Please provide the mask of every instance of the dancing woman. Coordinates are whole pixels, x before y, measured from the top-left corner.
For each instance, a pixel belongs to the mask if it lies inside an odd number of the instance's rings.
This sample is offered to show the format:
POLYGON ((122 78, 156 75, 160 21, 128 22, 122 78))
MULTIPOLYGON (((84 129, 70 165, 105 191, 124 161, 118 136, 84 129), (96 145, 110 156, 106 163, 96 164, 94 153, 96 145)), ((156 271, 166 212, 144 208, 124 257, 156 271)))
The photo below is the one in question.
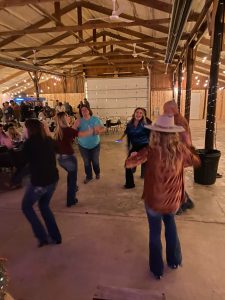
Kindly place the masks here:
POLYGON ((58 160, 60 165, 67 173, 67 208, 77 204, 78 200, 76 197, 77 187, 77 159, 74 152, 73 144, 75 137, 80 136, 87 136, 93 134, 93 129, 89 129, 83 132, 79 132, 75 129, 69 126, 70 121, 70 117, 64 112, 59 112, 56 116, 56 125, 55 136, 57 144, 58 160))
POLYGON ((49 243, 49 235, 51 239, 50 243, 60 244, 62 240, 61 235, 52 212, 49 206, 50 202, 58 181, 58 171, 56 166, 55 147, 55 143, 50 137, 46 135, 43 124, 38 119, 29 119, 24 123, 27 129, 28 137, 24 144, 24 148, 25 156, 29 165, 29 169, 31 178, 30 183, 27 187, 25 194, 22 201, 22 210, 27 219, 30 223, 32 227, 34 235, 35 235, 39 242, 38 246, 41 247, 49 243), (33 206, 37 201, 41 215, 45 223, 47 230, 44 227, 33 208, 33 206))
POLYGON ((161 223, 164 222, 165 227, 166 249, 166 255, 167 263, 170 268, 175 269, 182 263, 182 258, 181 249, 174 216, 184 198, 184 180, 183 175, 185 167, 193 165, 196 166, 200 164, 200 160, 190 148, 180 141, 178 133, 186 131, 183 127, 174 125, 174 116, 163 115, 159 117, 154 125, 145 126, 152 131, 149 146, 137 152, 133 152, 130 157, 126 160, 126 167, 131 168, 136 166, 141 163, 146 162, 146 168, 145 172, 143 198, 145 202, 145 206, 149 225, 149 266, 151 271, 158 280, 162 276, 164 267, 162 255, 161 230, 161 223))

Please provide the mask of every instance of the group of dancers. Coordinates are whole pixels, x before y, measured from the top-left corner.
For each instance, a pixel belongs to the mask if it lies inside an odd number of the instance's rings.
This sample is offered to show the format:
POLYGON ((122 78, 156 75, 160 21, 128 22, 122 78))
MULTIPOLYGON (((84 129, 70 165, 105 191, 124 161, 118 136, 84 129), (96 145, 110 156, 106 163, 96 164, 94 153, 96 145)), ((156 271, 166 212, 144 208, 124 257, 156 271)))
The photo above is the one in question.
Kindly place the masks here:
MULTIPOLYGON (((149 225, 149 264, 150 270, 159 280, 163 274, 164 266, 162 256, 161 231, 162 219, 165 226, 166 250, 166 257, 168 266, 173 269, 177 268, 182 262, 181 248, 176 228, 174 216, 179 209, 182 203, 186 201, 184 185, 184 167, 193 165, 197 166, 200 162, 192 147, 191 137, 188 122, 180 115, 175 101, 167 101, 164 106, 164 114, 159 116, 153 126, 150 120, 146 118, 146 112, 142 107, 136 108, 131 120, 127 125, 122 138, 127 135, 129 147, 128 157, 125 162, 125 188, 131 189, 135 187, 133 174, 134 170, 139 164, 143 165, 142 175, 144 182, 143 197, 149 225)), ((54 135, 55 141, 47 134, 41 121, 35 118, 25 121, 28 137, 24 144, 24 150, 29 167, 31 179, 22 201, 22 210, 32 227, 34 234, 38 240, 39 248, 48 244, 59 244, 63 241, 49 204, 59 179, 56 161, 57 158, 59 164, 67 173, 67 188, 66 205, 70 207, 77 204, 78 200, 76 196, 77 188, 77 159, 74 153, 73 144, 74 138, 77 137, 80 152, 83 159, 86 176, 84 180, 84 185, 92 180, 94 173, 96 180, 100 179, 100 167, 99 163, 100 145, 100 134, 104 133, 105 129, 100 119, 94 116, 89 105, 83 105, 80 109, 81 118, 76 120, 72 128, 69 124, 69 116, 64 112, 59 112, 56 116, 56 129, 54 135), (46 226, 45 228, 34 211, 33 205, 37 202, 46 226)))

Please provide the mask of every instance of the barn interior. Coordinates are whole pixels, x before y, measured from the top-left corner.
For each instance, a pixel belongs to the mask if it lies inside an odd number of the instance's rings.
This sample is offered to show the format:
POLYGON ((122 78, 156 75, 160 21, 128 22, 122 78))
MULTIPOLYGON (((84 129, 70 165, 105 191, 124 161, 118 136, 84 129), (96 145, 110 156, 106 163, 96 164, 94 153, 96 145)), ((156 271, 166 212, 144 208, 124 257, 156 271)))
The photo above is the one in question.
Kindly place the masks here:
POLYGON ((13 100, 19 103, 25 100, 46 102, 53 108, 57 100, 69 103, 77 113, 80 100, 87 98, 95 115, 105 122, 109 120, 113 124, 101 138, 102 147, 101 152, 102 178, 87 185, 83 185, 84 171, 77 145, 74 145, 78 160, 79 205, 69 209, 65 207, 66 173, 60 169, 60 182, 51 204, 63 234, 63 244, 37 249, 29 227, 21 211, 21 202, 26 184, 19 190, 7 190, 7 182, 11 174, 6 170, 0 172, 0 206, 1 232, 0 256, 7 259, 6 266, 10 278, 7 295, 2 299, 39 300, 65 299, 69 300, 108 299, 116 300, 157 299, 175 299, 184 300, 195 299, 214 300, 225 299, 225 292, 223 275, 225 270, 224 256, 225 208, 224 177, 220 178, 224 173, 224 152, 225 144, 223 136, 225 116, 225 51, 224 28, 224 1, 219 0, 75 0, 0 0, 0 107, 7 101, 13 100), (163 111, 163 103, 174 98, 181 113, 188 120, 192 133, 193 144, 198 149, 219 150, 221 155, 215 175, 219 175, 213 184, 200 184, 194 181, 194 171, 189 168, 185 174, 187 189, 195 204, 194 208, 176 217, 183 251, 183 267, 175 271, 167 270, 162 280, 156 281, 150 276, 148 268, 148 227, 142 198, 143 183, 138 170, 135 175, 136 189, 124 191, 124 163, 127 154, 125 143, 114 143, 122 134, 136 107, 144 107, 153 122, 163 111))

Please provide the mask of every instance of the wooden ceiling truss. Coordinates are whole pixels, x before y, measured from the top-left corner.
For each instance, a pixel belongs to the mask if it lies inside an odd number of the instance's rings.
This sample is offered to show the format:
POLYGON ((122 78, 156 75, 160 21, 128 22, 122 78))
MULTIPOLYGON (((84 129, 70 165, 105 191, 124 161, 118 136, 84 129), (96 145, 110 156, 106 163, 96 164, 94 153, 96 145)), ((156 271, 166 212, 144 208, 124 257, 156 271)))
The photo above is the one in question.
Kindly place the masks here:
MULTIPOLYGON (((142 60, 146 65, 151 64, 153 71, 165 73, 165 71, 173 72, 180 61, 184 61, 188 45, 194 40, 197 47, 209 47, 211 41, 204 36, 207 29, 206 15, 209 10, 213 0, 207 0, 201 12, 192 9, 188 17, 187 26, 182 30, 173 60, 168 69, 164 64, 172 9, 172 5, 160 0, 125 0, 129 6, 135 8, 136 14, 124 12, 119 15, 122 19, 115 22, 107 22, 97 19, 103 15, 111 17, 112 11, 109 0, 102 5, 99 0, 94 1, 76 0, 72 1, 64 0, 0 0, 0 10, 11 10, 15 7, 23 7, 33 11, 39 16, 39 20, 30 25, 23 28, 3 27, 0 31, 0 62, 1 66, 13 67, 24 71, 35 72, 40 71, 65 76, 71 76, 71 74, 82 75, 84 71, 87 76, 102 76, 109 71, 116 70, 122 72, 132 69, 132 75, 147 75, 147 69, 140 71, 142 60), (150 18, 142 17, 143 10, 148 11, 150 15, 157 15, 157 18, 150 18), (44 42, 37 43, 39 34, 50 38, 44 42), (22 43, 23 36, 31 38, 29 43, 22 43), (71 22, 65 25, 65 16, 74 21, 72 26, 71 22), (31 61, 36 49, 37 63, 31 61), (96 20, 89 21, 90 16, 96 16, 96 20), (134 43, 136 48, 137 58, 134 54, 134 43)), ((197 72, 201 69, 207 73, 208 65, 202 66, 200 60, 206 55, 204 51, 197 49, 196 54, 196 62, 194 66, 197 72)), ((0 81, 3 85, 18 75, 18 70, 14 75, 10 75, 0 81)), ((220 73, 222 82, 225 80, 221 69, 220 73)))

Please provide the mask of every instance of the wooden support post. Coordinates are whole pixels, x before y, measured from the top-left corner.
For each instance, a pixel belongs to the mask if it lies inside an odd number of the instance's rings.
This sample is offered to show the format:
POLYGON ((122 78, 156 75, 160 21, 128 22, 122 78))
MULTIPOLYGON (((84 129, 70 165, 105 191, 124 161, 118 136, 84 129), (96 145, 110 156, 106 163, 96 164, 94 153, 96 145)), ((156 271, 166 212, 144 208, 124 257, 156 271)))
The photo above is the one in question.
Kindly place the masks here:
POLYGON ((214 31, 213 45, 212 50, 211 61, 210 72, 209 87, 208 96, 207 109, 206 124, 205 145, 205 149, 209 151, 214 149, 215 122, 216 105, 217 95, 218 82, 219 66, 220 55, 222 47, 223 29, 223 25, 224 9, 225 5, 223 0, 219 0, 219 2, 216 13, 214 31))
POLYGON ((186 86, 186 90, 185 109, 185 117, 189 124, 190 116, 190 112, 191 98, 191 94, 192 78, 193 70, 194 56, 193 58, 194 53, 193 49, 194 45, 192 42, 188 47, 187 54, 187 67, 186 86))
POLYGON ((152 101, 151 96, 151 67, 148 63, 147 65, 148 77, 148 95, 147 110, 148 115, 151 120, 152 117, 152 103, 151 99, 152 101))
POLYGON ((35 94, 36 92, 36 98, 38 102, 40 98, 39 89, 39 81, 41 77, 41 73, 42 74, 40 71, 39 75, 37 71, 33 72, 32 75, 29 71, 29 76, 30 76, 34 84, 35 94))
POLYGON ((60 2, 54 2, 55 14, 55 18, 57 19, 56 24, 56 26, 60 26, 61 24, 61 15, 60 6, 60 2))
MULTIPOLYGON (((107 35, 103 34, 102 41, 105 42, 106 40, 106 36, 107 35)), ((103 52, 105 55, 106 51, 106 46, 103 46, 103 52)))
MULTIPOLYGON (((77 11, 78 25, 80 25, 81 27, 82 23, 82 7, 80 6, 77 7, 77 11)), ((83 31, 82 30, 78 32, 79 36, 79 38, 83 40, 83 31)))
MULTIPOLYGON (((96 42, 97 40, 97 36, 96 29, 93 29, 93 42, 96 42)), ((95 47, 93 47, 92 54, 93 54, 95 49, 97 48, 95 47)))
POLYGON ((178 68, 178 90, 177 99, 177 103, 179 111, 181 111, 181 93, 182 77, 182 62, 180 62, 178 68))
POLYGON ((63 76, 62 81, 63 87, 63 91, 65 95, 67 92, 67 77, 65 76, 63 76))
POLYGON ((113 45, 110 45, 110 51, 113 52, 113 45))

